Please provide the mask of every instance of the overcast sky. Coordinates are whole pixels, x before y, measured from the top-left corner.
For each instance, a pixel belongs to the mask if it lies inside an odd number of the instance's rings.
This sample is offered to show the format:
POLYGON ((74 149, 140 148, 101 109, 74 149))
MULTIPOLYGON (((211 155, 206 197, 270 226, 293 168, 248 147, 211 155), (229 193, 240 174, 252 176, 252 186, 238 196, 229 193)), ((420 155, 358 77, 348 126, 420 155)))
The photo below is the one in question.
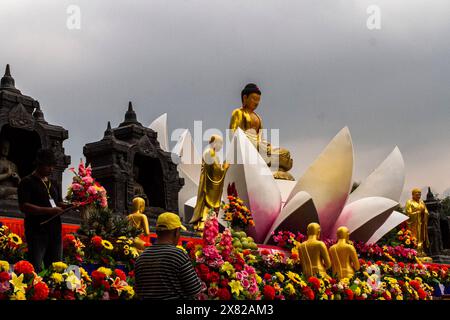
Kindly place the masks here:
POLYGON ((356 161, 354 178, 361 182, 398 145, 406 162, 407 178, 403 202, 412 187, 432 186, 435 192, 442 193, 450 188, 450 3, 446 0, 421 1, 415 0, 340 0, 282 0, 216 0, 38 1, 0 0, 0 66, 9 63, 18 89, 40 101, 46 120, 69 129, 69 139, 64 145, 74 164, 78 163, 84 143, 100 140, 109 119, 115 127, 122 121, 129 100, 133 101, 139 120, 146 125, 163 113, 168 113, 169 129, 192 128, 194 120, 203 120, 203 128, 227 128, 232 110, 240 105, 240 91, 247 82, 256 82, 263 92, 259 112, 266 128, 280 128, 281 144, 291 150, 294 158, 293 176, 299 176, 340 129, 348 125, 354 142, 356 161), (69 30, 65 24, 69 15, 65 12, 71 3, 81 8, 81 30, 69 30), (369 30, 365 24, 369 16, 365 9, 375 3, 381 10, 381 30, 369 30))

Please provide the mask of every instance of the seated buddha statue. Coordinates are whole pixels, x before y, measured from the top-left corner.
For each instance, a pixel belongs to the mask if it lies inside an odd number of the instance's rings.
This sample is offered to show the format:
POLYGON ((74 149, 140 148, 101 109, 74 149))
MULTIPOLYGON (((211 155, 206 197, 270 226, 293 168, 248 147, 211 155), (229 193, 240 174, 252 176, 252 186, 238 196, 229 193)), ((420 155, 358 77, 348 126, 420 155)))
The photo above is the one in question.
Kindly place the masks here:
POLYGON ((10 144, 8 140, 2 139, 0 142, 0 199, 4 199, 13 200, 17 199, 17 189, 20 179, 18 172, 17 166, 11 161, 7 158, 9 154, 10 144))
POLYGON ((317 223, 310 223, 307 227, 307 240, 301 243, 298 247, 299 255, 303 273, 306 278, 319 274, 324 277, 329 278, 327 274, 327 269, 331 268, 331 263, 327 248, 324 242, 320 241, 320 225, 317 223))
MULTIPOLYGON (((290 154, 288 150, 283 148, 273 148, 269 142, 263 139, 262 132, 263 126, 262 119, 255 111, 259 104, 261 99, 261 92, 256 84, 250 83, 245 86, 241 93, 241 97, 242 107, 233 110, 231 117, 229 129, 233 132, 238 128, 242 129, 252 144, 253 144, 268 166, 271 166, 271 159, 278 159, 282 155, 290 158, 290 154)), ((275 178, 280 179, 293 178, 288 174, 278 174, 275 178)), ((287 165, 283 167, 285 169, 289 167, 288 163, 287 165)), ((286 169, 285 173, 290 169, 286 169)))
POLYGON ((428 235, 428 221, 429 213, 425 204, 421 199, 421 190, 416 188, 412 190, 412 199, 407 200, 405 207, 405 212, 409 218, 407 222, 408 228, 411 232, 412 236, 416 238, 417 242, 417 249, 418 257, 422 257, 425 261, 431 258, 426 257, 425 248, 429 246, 428 235))
MULTIPOLYGON (((127 216, 128 221, 136 228, 142 231, 142 235, 148 236, 150 233, 149 229, 149 225, 147 216, 143 213, 145 210, 145 200, 140 197, 135 197, 132 202, 132 210, 133 210, 131 214, 127 216)), ((135 245, 137 249, 142 250, 146 247, 144 247, 145 242, 139 237, 135 237, 135 245)))
POLYGON ((202 165, 198 189, 196 205, 194 209, 194 213, 190 223, 194 225, 194 230, 201 231, 204 229, 204 224, 210 211, 211 210, 218 211, 220 207, 225 177, 229 164, 225 161, 222 165, 217 154, 221 149, 223 145, 223 139, 218 135, 212 135, 210 139, 208 147, 204 151, 202 159, 202 165))
POLYGON ((329 250, 331 258, 332 268, 333 274, 337 275, 339 280, 346 278, 351 279, 356 271, 359 270, 360 266, 356 250, 353 245, 349 240, 349 232, 348 228, 343 226, 337 229, 337 242, 335 245, 331 246, 329 250))
POLYGON ((292 159, 289 151, 285 149, 274 149, 271 159, 271 166, 274 170, 273 175, 275 179, 286 180, 291 180, 291 181, 295 180, 293 176, 288 172, 293 166, 293 159, 292 159))

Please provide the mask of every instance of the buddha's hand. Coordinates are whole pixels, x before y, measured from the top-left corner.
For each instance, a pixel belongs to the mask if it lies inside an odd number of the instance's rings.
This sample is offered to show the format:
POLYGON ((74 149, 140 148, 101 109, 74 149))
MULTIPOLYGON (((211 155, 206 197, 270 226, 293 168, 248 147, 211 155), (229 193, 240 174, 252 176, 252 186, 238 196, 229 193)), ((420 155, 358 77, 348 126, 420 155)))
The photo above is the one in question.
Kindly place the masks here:
POLYGON ((226 161, 224 161, 223 165, 223 169, 226 170, 229 168, 230 164, 226 161))

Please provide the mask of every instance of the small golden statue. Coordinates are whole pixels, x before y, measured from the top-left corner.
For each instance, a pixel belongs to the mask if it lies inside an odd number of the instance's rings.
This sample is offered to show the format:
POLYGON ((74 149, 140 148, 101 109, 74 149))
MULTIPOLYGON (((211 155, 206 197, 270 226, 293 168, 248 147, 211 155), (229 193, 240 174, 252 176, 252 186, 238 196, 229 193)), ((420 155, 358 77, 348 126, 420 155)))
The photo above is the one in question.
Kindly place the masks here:
POLYGON ((331 263, 329 255, 325 243, 319 240, 320 236, 320 225, 317 223, 310 223, 307 227, 307 233, 308 239, 300 244, 298 248, 303 273, 306 278, 319 274, 324 277, 329 278, 326 271, 328 269, 331 267, 331 263))
POLYGON ((349 232, 348 228, 343 226, 337 229, 337 238, 338 240, 336 244, 329 248, 331 258, 333 274, 336 274, 339 280, 346 278, 348 279, 352 278, 355 272, 360 269, 360 266, 356 250, 353 245, 349 240, 349 232))
POLYGON ((412 190, 412 199, 407 201, 405 207, 405 211, 409 218, 408 223, 407 221, 408 228, 411 232, 412 236, 416 238, 417 242, 417 249, 418 257, 423 261, 430 261, 432 258, 427 257, 425 252, 425 248, 429 247, 428 234, 428 220, 429 214, 425 204, 421 199, 421 190, 416 188, 412 190))
MULTIPOLYGON (((127 217, 130 223, 131 224, 138 229, 141 230, 143 235, 148 236, 150 233, 149 228, 148 217, 144 214, 145 206, 145 200, 140 197, 135 197, 132 202, 133 208, 133 212, 129 215, 127 217)), ((135 239, 135 244, 136 248, 140 250, 144 250, 145 246, 144 247, 145 242, 137 236, 135 239)))
POLYGON ((194 224, 194 230, 201 231, 204 229, 204 224, 210 210, 212 209, 217 212, 220 207, 224 183, 224 179, 229 166, 227 162, 220 164, 219 158, 216 153, 221 150, 223 143, 223 138, 217 135, 212 135, 210 139, 208 147, 204 150, 202 161, 202 166, 198 190, 197 200, 193 216, 189 223, 194 224))

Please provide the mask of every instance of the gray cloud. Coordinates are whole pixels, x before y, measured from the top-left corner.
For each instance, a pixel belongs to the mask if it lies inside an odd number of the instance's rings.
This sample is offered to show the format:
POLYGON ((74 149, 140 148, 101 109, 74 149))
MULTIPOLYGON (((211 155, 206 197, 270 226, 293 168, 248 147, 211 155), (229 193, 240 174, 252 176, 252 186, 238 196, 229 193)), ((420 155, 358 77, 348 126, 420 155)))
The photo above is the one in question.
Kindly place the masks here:
POLYGON ((227 128, 231 110, 239 105, 239 94, 244 83, 257 82, 264 92, 259 110, 266 128, 281 128, 281 143, 290 147, 296 160, 294 173, 298 176, 337 132, 346 125, 350 127, 356 150, 356 165, 355 178, 361 180, 398 145, 403 153, 407 167, 407 189, 413 186, 433 185, 439 193, 450 187, 449 149, 450 131, 450 84, 449 2, 436 0, 432 4, 421 1, 309 1, 241 0, 227 1, 205 0, 110 1, 24 1, 3 0, 0 6, 0 36, 3 44, 0 53, 0 64, 10 63, 18 88, 40 101, 48 121, 61 125, 69 130, 70 139, 64 144, 75 165, 81 156, 83 144, 101 139, 109 119, 115 126, 122 120, 129 99, 133 101, 140 121, 147 124, 164 112, 168 112, 170 129, 193 127, 193 120, 204 120, 204 128, 227 128), (366 7, 371 4, 378 4, 382 11, 382 30, 370 31, 366 28, 366 7), (77 4, 81 7, 82 19, 81 30, 70 31, 66 27, 66 9, 69 4, 77 4))

